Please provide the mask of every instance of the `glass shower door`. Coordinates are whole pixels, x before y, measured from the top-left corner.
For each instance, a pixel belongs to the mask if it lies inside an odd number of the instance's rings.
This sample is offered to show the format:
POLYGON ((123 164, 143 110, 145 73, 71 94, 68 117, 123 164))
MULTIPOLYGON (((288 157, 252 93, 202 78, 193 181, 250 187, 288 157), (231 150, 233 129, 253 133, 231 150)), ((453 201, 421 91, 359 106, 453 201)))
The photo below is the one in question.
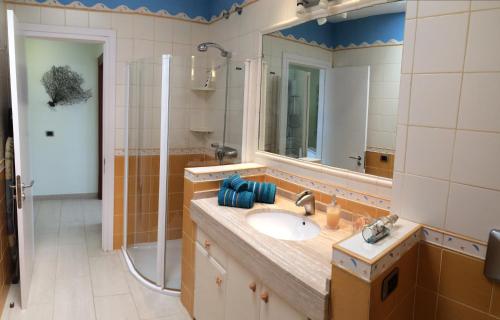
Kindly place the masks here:
MULTIPOLYGON (((161 61, 146 59, 131 62, 128 67, 128 106, 126 124, 126 138, 125 157, 127 184, 124 206, 126 210, 124 227, 126 252, 136 272, 145 279, 156 286, 163 288, 165 272, 164 265, 166 231, 164 227, 167 223, 168 165, 168 119, 170 56, 163 55, 161 61)), ((180 285, 173 285, 169 289, 180 290, 180 285)))

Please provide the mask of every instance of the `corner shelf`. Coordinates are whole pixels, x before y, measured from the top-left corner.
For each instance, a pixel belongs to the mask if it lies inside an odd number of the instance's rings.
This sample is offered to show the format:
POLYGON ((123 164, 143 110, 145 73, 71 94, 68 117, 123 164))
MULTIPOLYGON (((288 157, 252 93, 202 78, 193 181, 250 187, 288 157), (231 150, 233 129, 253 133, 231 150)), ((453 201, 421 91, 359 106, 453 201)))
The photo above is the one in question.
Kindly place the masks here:
POLYGON ((194 87, 192 88, 191 89, 191 90, 196 91, 208 92, 212 92, 216 90, 215 88, 211 87, 194 87))
POLYGON ((190 130, 192 132, 200 133, 204 133, 208 134, 209 133, 213 133, 214 131, 213 129, 206 127, 191 127, 190 130))

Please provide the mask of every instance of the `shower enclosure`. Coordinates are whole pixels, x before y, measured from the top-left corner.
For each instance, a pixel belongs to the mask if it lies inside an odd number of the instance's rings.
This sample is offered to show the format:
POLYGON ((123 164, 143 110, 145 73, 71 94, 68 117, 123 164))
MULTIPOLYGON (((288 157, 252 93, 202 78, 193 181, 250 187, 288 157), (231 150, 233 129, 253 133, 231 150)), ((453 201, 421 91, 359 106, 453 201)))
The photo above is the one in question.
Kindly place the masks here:
POLYGON ((242 139, 243 89, 245 74, 244 63, 231 59, 231 53, 224 50, 207 50, 215 44, 207 43, 199 46, 192 56, 178 56, 164 55, 160 57, 133 61, 128 64, 127 107, 125 125, 124 220, 124 236, 122 250, 130 270, 145 285, 168 294, 176 295, 180 293, 181 283, 182 224, 183 204, 183 180, 185 168, 234 163, 240 161, 242 139))

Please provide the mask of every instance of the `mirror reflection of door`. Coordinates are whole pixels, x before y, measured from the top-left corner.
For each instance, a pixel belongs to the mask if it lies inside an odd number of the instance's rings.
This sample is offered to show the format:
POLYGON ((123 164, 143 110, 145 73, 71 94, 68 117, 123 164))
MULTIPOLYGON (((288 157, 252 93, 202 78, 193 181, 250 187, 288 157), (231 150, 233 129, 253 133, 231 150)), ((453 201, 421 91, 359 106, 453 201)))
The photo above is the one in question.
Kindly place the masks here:
POLYGON ((259 150, 298 160, 318 163, 327 166, 389 178, 393 177, 396 143, 397 115, 406 6, 406 1, 391 1, 319 19, 314 18, 264 35, 262 39, 262 66, 259 150))
POLYGON ((349 67, 335 68, 328 70, 326 78, 325 90, 324 127, 323 131, 324 139, 322 163, 327 165, 364 173, 364 154, 366 149, 367 131, 367 119, 369 96, 369 90, 370 66, 361 66, 359 67, 349 67))
POLYGON ((281 95, 287 99, 281 99, 281 105, 278 117, 279 125, 279 149, 278 147, 279 154, 291 157, 314 162, 321 162, 322 128, 322 123, 324 102, 324 87, 325 75, 330 66, 329 62, 289 53, 283 52, 283 66, 282 66, 283 78, 281 82, 281 95))

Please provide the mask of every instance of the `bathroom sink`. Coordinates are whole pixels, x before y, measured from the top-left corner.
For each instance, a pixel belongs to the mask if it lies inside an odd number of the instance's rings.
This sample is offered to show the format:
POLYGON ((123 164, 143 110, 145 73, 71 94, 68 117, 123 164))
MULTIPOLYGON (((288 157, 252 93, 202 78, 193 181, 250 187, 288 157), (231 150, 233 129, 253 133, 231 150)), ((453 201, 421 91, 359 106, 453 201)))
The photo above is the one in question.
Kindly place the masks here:
POLYGON ((273 209, 274 210, 266 209, 264 210, 257 210, 252 212, 247 215, 246 220, 254 229, 264 234, 277 239, 298 241, 311 239, 317 236, 320 232, 320 228, 316 223, 305 217, 297 215, 287 210, 273 209))

